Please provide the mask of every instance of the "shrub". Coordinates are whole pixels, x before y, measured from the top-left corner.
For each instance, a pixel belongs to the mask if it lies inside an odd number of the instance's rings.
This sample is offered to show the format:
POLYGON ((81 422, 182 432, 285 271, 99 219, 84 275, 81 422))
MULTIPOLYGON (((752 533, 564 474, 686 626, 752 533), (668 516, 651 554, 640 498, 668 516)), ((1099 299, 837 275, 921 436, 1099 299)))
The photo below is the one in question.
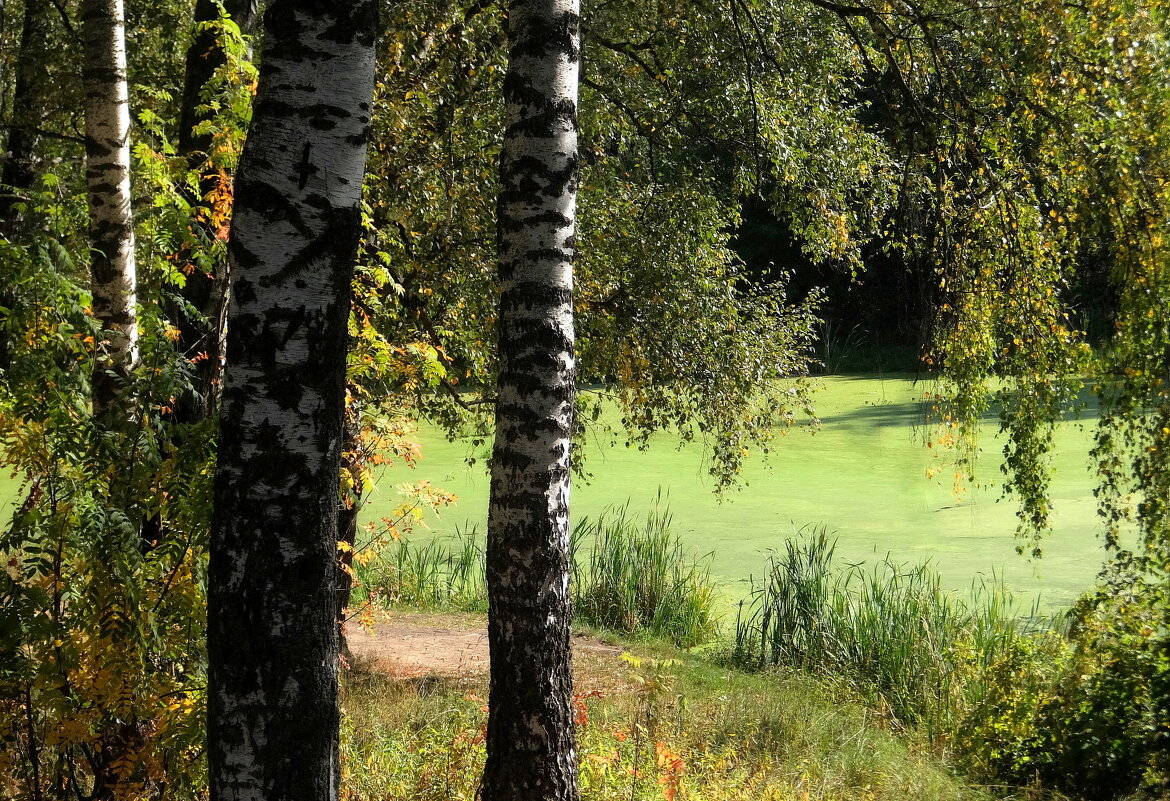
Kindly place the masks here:
POLYGON ((1044 777, 1055 786, 1079 793, 1087 799, 1108 799, 1140 791, 1152 798, 1170 797, 1170 632, 1167 628, 1166 584, 1159 585, 1137 580, 1122 595, 1088 596, 1073 610, 1070 637, 1074 651, 1062 678, 1059 695, 1039 711, 1037 727, 1047 735, 1040 748, 1050 756, 1051 764, 1044 777))
POLYGON ((981 676, 979 681, 987 688, 985 701, 971 710, 960 729, 960 753, 968 770, 984 778, 1014 784, 1036 783, 1068 793, 1071 797, 1100 801, 1124 797, 1165 798, 1170 794, 1170 664, 1164 623, 1165 605, 1139 580, 1125 594, 1101 593, 1085 597, 1070 614, 1069 632, 1019 643, 1028 647, 981 676))

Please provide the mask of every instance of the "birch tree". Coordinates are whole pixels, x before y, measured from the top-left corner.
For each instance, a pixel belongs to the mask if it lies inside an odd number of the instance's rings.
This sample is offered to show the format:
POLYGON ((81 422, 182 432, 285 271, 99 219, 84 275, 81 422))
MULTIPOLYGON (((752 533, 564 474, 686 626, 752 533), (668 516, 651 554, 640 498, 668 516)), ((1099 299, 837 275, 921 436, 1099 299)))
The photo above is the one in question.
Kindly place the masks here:
MULTIPOLYGON (((34 184, 41 106, 44 95, 44 83, 38 78, 46 40, 48 2, 27 0, 23 12, 20 43, 15 58, 11 107, 11 124, 4 150, 0 155, 4 162, 0 171, 0 237, 11 239, 15 237, 20 217, 18 210, 23 194, 34 184)), ((17 301, 15 287, 6 279, 0 282, 0 307, 11 311, 17 301)), ((8 371, 10 365, 9 332, 0 324, 0 370, 8 371)))
POLYGON ((504 83, 506 127, 501 155, 497 227, 499 254, 499 372, 489 514, 487 566, 491 674, 486 763, 482 788, 483 801, 510 799, 574 799, 578 797, 572 707, 569 571, 569 461, 575 399, 575 378, 572 277, 578 173, 577 98, 580 17, 577 0, 513 0, 508 13, 509 62, 504 83))
POLYGON ((19 48, 16 52, 13 79, 11 122, 0 180, 0 233, 9 234, 15 215, 14 205, 20 200, 20 194, 32 186, 35 178, 35 163, 44 86, 42 75, 44 49, 47 42, 48 3, 37 0, 27 0, 24 7, 19 48))
POLYGON ((376 7, 373 0, 327 3, 311 0, 276 0, 265 14, 265 50, 251 129, 238 171, 231 243, 232 292, 209 567, 209 775, 212 799, 267 799, 327 801, 338 793, 338 640, 336 586, 337 506, 343 414, 346 335, 367 133, 372 103, 376 7))
POLYGON ((117 407, 122 376, 136 364, 138 343, 135 246, 130 193, 130 121, 126 66, 124 6, 122 0, 84 0, 79 7, 84 60, 86 178, 91 252, 91 284, 93 313, 106 333, 106 339, 93 375, 93 407, 95 417, 103 418, 117 407))

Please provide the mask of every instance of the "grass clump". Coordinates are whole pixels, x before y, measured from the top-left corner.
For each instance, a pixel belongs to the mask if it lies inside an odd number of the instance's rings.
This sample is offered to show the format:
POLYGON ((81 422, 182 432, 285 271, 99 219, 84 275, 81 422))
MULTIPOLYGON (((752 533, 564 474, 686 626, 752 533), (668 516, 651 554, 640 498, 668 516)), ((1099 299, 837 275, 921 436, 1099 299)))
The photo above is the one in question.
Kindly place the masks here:
POLYGON ((923 728, 934 739, 953 729, 968 694, 983 690, 971 679, 1013 650, 1021 636, 1008 600, 1001 591, 982 592, 970 605, 941 590, 939 576, 927 565, 908 567, 885 561, 870 569, 857 564, 841 570, 834 562, 834 543, 823 529, 787 542, 784 552, 770 555, 763 581, 753 582, 750 601, 739 608, 732 659, 737 665, 751 669, 785 666, 846 680, 864 691, 875 692, 894 720, 923 728))
POLYGON ((709 575, 709 568, 685 549, 680 539, 670 532, 670 512, 652 509, 640 525, 629 517, 627 507, 623 506, 594 520, 584 519, 573 530, 575 615, 579 622, 628 634, 642 632, 687 647, 710 641, 718 635, 718 622, 715 615, 716 592, 709 575), (589 542, 588 553, 583 553, 585 541, 589 542))
POLYGON ((474 529, 467 532, 456 532, 455 536, 418 544, 406 537, 381 543, 382 548, 367 559, 354 563, 355 588, 353 603, 379 603, 423 609, 439 609, 469 611, 487 611, 484 550, 474 529))
MULTIPOLYGON (((719 633, 715 613, 717 597, 706 566, 687 550, 670 530, 670 513, 655 509, 640 524, 632 519, 624 506, 593 520, 586 518, 577 523, 572 532, 574 610, 577 622, 626 634, 644 634, 687 647, 713 640, 719 633)), ((451 538, 438 539, 419 545, 404 537, 382 543, 379 551, 355 563, 355 604, 376 601, 413 608, 485 611, 487 607, 484 545, 474 529, 451 538)))
POLYGON ((770 556, 764 578, 753 585, 751 600, 740 608, 731 662, 751 670, 789 666, 833 683, 844 681, 895 723, 919 730, 929 744, 978 781, 1004 788, 1026 788, 1027 797, 1096 800, 1170 798, 1170 635, 1166 626, 1165 584, 1119 581, 1084 599, 1062 621, 1025 629, 1004 593, 985 588, 966 603, 941 591, 937 574, 926 565, 907 568, 886 561, 871 569, 856 565, 840 568, 833 561, 833 543, 822 530, 788 542, 784 552, 770 556))

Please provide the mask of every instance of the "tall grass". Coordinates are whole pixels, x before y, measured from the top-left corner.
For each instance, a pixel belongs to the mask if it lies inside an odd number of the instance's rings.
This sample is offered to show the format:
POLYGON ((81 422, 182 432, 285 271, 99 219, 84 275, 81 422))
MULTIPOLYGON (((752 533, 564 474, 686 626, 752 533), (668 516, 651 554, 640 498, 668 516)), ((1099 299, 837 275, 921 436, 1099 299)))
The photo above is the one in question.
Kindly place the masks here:
POLYGON ((465 532, 457 531, 453 538, 435 539, 420 546, 405 537, 388 543, 365 565, 355 565, 356 588, 355 601, 378 601, 427 609, 441 608, 480 611, 487 609, 484 552, 475 528, 465 532))
MULTIPOLYGON (((716 594, 705 561, 690 553, 670 530, 670 513, 655 507, 640 524, 632 518, 624 505, 593 519, 584 518, 574 527, 571 539, 575 614, 579 622, 624 633, 646 633, 686 647, 712 640, 717 635, 716 594)), ((487 609, 484 548, 474 529, 453 537, 417 545, 405 538, 385 543, 379 554, 354 568, 358 584, 354 597, 357 602, 381 599, 390 603, 424 608, 487 609)))
POLYGON ((977 677, 983 669, 999 662, 1022 638, 1007 594, 982 586, 969 603, 942 591, 938 574, 927 564, 905 567, 886 560, 869 569, 861 565, 838 566, 834 561, 834 543, 822 528, 787 542, 783 552, 769 556, 764 579, 753 583, 750 600, 739 608, 732 661, 751 669, 788 666, 845 679, 864 690, 876 691, 896 721, 923 727, 932 737, 953 729, 958 716, 982 690, 977 677))
POLYGON ((630 517, 626 505, 604 513, 594 520, 583 519, 573 531, 575 613, 579 621, 625 633, 646 632, 686 647, 710 641, 717 635, 718 622, 714 614, 716 595, 705 560, 693 555, 670 530, 671 514, 656 507, 649 511, 641 524, 630 517), (583 554, 583 545, 588 540, 589 552, 583 554))

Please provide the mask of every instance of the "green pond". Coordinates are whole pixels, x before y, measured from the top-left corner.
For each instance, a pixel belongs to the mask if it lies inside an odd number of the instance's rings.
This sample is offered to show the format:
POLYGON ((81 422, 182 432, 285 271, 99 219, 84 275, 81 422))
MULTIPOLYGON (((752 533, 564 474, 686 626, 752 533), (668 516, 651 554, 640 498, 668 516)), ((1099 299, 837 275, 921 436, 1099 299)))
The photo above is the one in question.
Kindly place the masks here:
MULTIPOLYGON (((768 465, 753 461, 744 471, 744 486, 720 499, 714 495, 701 443, 682 446, 668 434, 656 437, 647 452, 592 437, 586 444, 590 481, 575 480, 572 495, 572 517, 597 516, 609 507, 628 503, 631 515, 640 517, 661 497, 673 516, 672 531, 698 554, 711 554, 711 569, 731 600, 746 596, 749 576, 761 573, 766 551, 778 549, 801 527, 823 525, 837 534, 837 556, 847 562, 875 561, 888 556, 900 563, 930 559, 948 588, 964 591, 983 579, 1000 579, 1026 607, 1037 601, 1044 610, 1060 609, 1091 585, 1102 561, 1088 459, 1092 420, 1063 422, 1057 430, 1053 480, 1054 532, 1044 541, 1044 558, 1034 561, 1016 554, 1014 501, 1000 498, 1000 442, 995 420, 985 422, 982 442, 984 454, 976 476, 985 484, 956 498, 952 471, 925 442, 923 395, 932 385, 908 378, 865 376, 821 378, 815 396, 820 428, 795 430, 779 440, 768 465), (937 478, 926 477, 932 466, 944 468, 937 478)), ((488 482, 484 466, 485 446, 474 452, 466 441, 449 442, 436 429, 423 425, 418 435, 425 455, 415 468, 397 467, 386 470, 363 514, 370 521, 387 514, 400 501, 396 485, 425 480, 457 494, 458 504, 426 519, 430 529, 412 535, 417 539, 447 536, 458 530, 485 530, 488 482)), ((19 485, 10 476, 0 474, 0 515, 7 519, 19 485)))
MULTIPOLYGON (((1097 524, 1088 455, 1092 437, 1092 417, 1060 423, 1056 434, 1053 482, 1054 530, 1043 543, 1044 557, 1034 561, 1016 554, 1016 504, 1000 492, 1002 439, 997 438, 998 421, 987 419, 981 436, 982 454, 975 479, 982 484, 956 497, 953 470, 927 443, 922 397, 933 385, 910 378, 863 375, 820 378, 814 398, 821 426, 815 431, 795 430, 779 440, 767 465, 755 461, 744 470, 744 486, 719 500, 713 493, 701 444, 680 445, 668 435, 658 436, 646 452, 592 437, 586 444, 589 481, 575 480, 572 492, 572 518, 597 515, 609 507, 628 503, 631 514, 640 517, 661 495, 673 518, 672 531, 699 554, 711 553, 711 570, 732 600, 747 595, 749 576, 761 573, 766 552, 780 548, 799 528, 823 525, 837 534, 837 557, 848 563, 890 558, 898 563, 930 560, 948 588, 963 591, 984 580, 1000 580, 1025 608, 1036 602, 1045 611, 1064 607, 1092 585, 1103 558, 1097 524), (931 467, 942 470, 935 478, 927 478, 931 467)), ((485 531, 488 485, 483 446, 474 451, 466 441, 448 442, 436 429, 423 425, 418 435, 425 455, 415 468, 388 468, 364 513, 367 520, 382 517, 400 500, 394 488, 402 482, 427 480, 458 495, 458 504, 426 519, 431 529, 413 535, 418 540, 474 529, 485 531)))

